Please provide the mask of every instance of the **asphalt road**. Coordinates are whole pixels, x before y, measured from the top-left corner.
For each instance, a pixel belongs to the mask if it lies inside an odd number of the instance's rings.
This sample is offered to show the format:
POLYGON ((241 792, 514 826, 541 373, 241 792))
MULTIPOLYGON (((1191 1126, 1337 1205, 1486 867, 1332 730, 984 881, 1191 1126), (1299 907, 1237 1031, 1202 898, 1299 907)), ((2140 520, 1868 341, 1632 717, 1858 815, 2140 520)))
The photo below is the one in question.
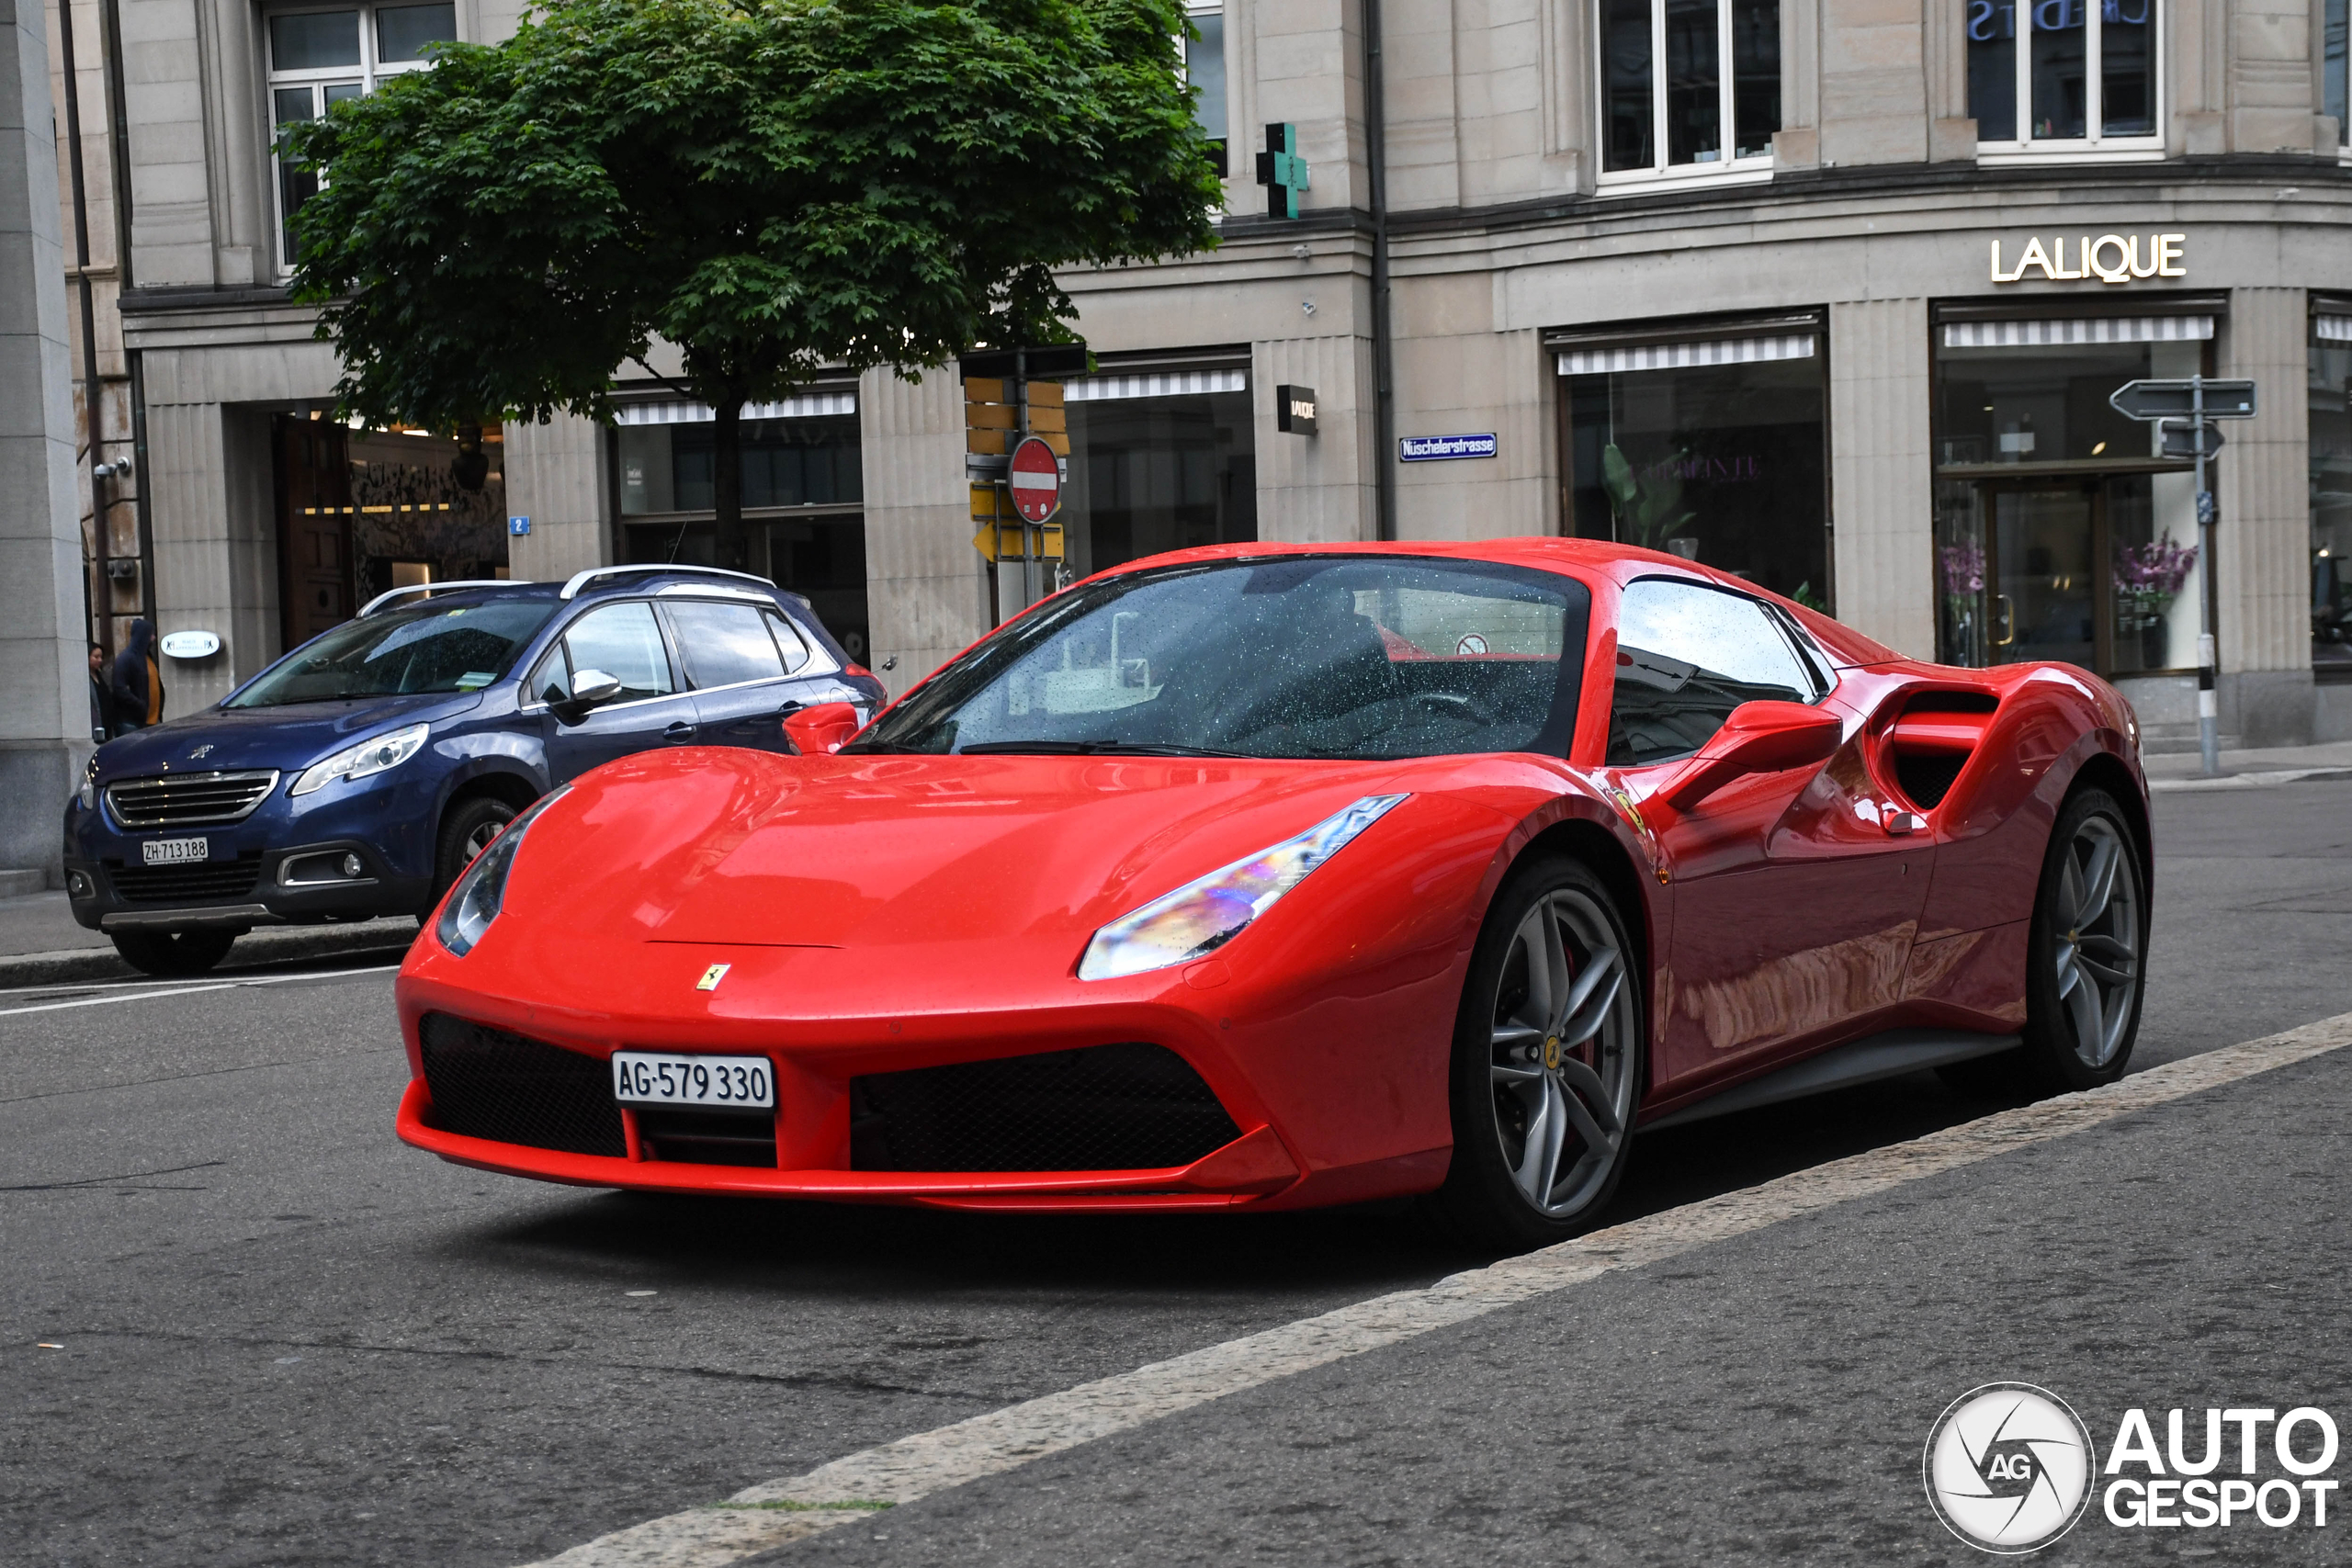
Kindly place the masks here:
MULTIPOLYGON (((234 989, 120 987, 0 995, 0 1562, 10 1564, 516 1563, 853 1450, 1475 1265, 1401 1207, 1266 1218, 1078 1221, 642 1199, 540 1187, 446 1167, 398 1145, 389 1123, 403 1075, 385 972, 345 962, 245 970, 234 989)), ((776 1551, 774 1562, 1974 1562, 1926 1512, 1917 1485, 1918 1448, 1936 1412, 1973 1383, 2017 1377, 2057 1388, 2100 1428, 2126 1405, 2351 1404, 2339 1324, 2352 1066, 2333 1055, 1726 1242, 1243 1394, 776 1551)), ((2159 797, 2155 946, 2142 1066, 2352 1010, 2352 783, 2159 797)), ((1651 1213, 1984 1113, 1925 1076, 1651 1137, 1639 1146, 1623 1212, 1651 1213)), ((2335 1534, 2247 1529, 2221 1532, 2076 1530, 2051 1560, 2213 1554, 2258 1562, 2319 1560, 2335 1534)))

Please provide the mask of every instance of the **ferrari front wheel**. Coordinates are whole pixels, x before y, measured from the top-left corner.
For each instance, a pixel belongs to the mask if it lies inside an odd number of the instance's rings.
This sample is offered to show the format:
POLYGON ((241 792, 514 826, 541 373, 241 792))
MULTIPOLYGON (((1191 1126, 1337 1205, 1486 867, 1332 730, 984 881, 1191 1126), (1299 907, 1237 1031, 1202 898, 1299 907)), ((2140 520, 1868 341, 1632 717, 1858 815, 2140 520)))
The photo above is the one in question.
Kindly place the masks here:
POLYGON ((1642 990, 1632 945, 1613 901, 1600 879, 1579 862, 1548 857, 1514 871, 1497 898, 1474 953, 1453 1046, 1451 1096, 1454 1151, 1439 1206, 1454 1226, 1490 1245, 1533 1246, 1562 1240, 1591 1228, 1614 1194, 1625 1164, 1643 1069, 1642 990))

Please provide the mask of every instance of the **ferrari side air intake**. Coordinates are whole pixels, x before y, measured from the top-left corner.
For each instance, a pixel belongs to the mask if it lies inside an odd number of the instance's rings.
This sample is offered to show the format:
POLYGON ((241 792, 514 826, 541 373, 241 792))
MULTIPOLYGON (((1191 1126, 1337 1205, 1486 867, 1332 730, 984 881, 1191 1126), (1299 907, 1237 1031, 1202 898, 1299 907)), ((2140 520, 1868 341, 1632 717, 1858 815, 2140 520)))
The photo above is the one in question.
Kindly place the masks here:
POLYGON ((552 1044, 434 1012, 419 1021, 421 1061, 433 1104, 431 1124, 443 1131, 470 1137, 576 1154, 627 1157, 627 1139, 606 1063, 552 1044))
POLYGON ((852 1168, 862 1171, 983 1172, 1151 1169, 1186 1166, 1238 1137, 1240 1131, 1201 1077, 1176 1053, 1155 1043, 1130 1043, 861 1077, 852 1079, 852 1168))

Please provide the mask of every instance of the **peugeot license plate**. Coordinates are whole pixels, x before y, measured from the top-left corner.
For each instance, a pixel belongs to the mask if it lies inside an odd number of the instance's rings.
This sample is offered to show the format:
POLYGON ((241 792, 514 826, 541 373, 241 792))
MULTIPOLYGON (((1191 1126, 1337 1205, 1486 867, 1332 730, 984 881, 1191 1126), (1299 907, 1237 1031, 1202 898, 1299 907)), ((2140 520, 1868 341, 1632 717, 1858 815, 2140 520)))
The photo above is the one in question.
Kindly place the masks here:
POLYGON ((616 1100, 627 1104, 773 1111, 775 1102, 773 1066, 765 1057, 662 1054, 624 1051, 612 1056, 616 1100))
POLYGON ((148 840, 141 842, 142 863, 150 867, 207 862, 209 852, 209 839, 202 837, 148 840))

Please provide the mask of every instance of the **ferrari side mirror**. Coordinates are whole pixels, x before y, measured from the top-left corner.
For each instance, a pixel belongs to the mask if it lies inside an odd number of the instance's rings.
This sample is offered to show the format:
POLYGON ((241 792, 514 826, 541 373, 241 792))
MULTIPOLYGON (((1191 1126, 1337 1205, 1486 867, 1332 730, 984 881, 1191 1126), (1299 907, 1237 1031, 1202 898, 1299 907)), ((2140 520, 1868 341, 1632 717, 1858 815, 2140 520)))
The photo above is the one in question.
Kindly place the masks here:
POLYGON ((1837 715, 1793 702, 1760 700, 1740 705, 1664 794, 1668 803, 1679 811, 1687 811, 1717 790, 1739 777, 1818 764, 1829 759, 1841 742, 1844 726, 1837 715))
POLYGON ((783 730, 800 754, 823 755, 836 750, 861 728, 858 709, 852 704, 836 702, 811 705, 790 714, 783 720, 783 730))

